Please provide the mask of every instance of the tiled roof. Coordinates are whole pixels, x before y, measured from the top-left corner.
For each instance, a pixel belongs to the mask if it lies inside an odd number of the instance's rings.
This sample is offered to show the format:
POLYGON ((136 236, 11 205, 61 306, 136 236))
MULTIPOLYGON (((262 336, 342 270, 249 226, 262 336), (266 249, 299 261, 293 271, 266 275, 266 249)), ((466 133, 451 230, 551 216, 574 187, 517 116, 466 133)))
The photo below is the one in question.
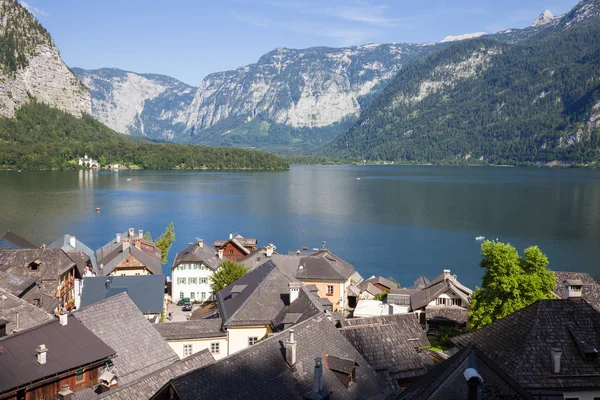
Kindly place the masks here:
POLYGON ((53 316, 41 309, 21 299, 6 291, 0 290, 0 318, 8 322, 6 326, 6 333, 9 334, 14 330, 19 329, 20 330, 28 329, 46 322, 54 318, 53 316), (18 316, 18 328, 17 327, 17 314, 18 316))
POLYGON ((91 264, 91 260, 88 255, 81 251, 65 251, 68 257, 75 263, 80 276, 84 277, 86 267, 91 264))
POLYGON ((400 399, 413 399, 426 400, 465 399, 469 398, 469 387, 464 375, 465 370, 472 368, 477 371, 482 378, 483 382, 482 398, 488 400, 513 399, 520 399, 533 400, 532 396, 522 387, 508 375, 501 370, 496 364, 474 346, 469 345, 444 362, 437 366, 425 375, 418 379, 401 394, 400 399))
POLYGON ((120 293, 126 292, 131 299, 142 313, 160 314, 163 310, 164 301, 165 279, 164 275, 141 275, 137 276, 112 276, 84 277, 83 282, 82 294, 80 307, 84 307, 120 293))
POLYGON ((422 289, 426 287, 430 284, 430 282, 426 277, 422 276, 421 276, 415 280, 410 288, 411 289, 422 289))
POLYGON ((452 291, 462 299, 466 307, 470 304, 470 297, 472 293, 472 290, 462 285, 452 276, 446 277, 442 274, 434 279, 428 286, 420 290, 418 290, 411 295, 411 306, 412 310, 418 310, 428 305, 432 301, 442 294, 448 291, 452 291))
POLYGON ((218 268, 221 260, 219 259, 215 249, 205 244, 201 248, 198 242, 188 245, 188 247, 176 254, 172 266, 172 270, 183 263, 188 263, 193 262, 198 263, 202 263, 209 268, 214 271, 218 268))
POLYGON ((172 380, 160 391, 168 395, 170 386, 175 389, 176 398, 183 400, 203 398, 226 399, 299 399, 312 392, 314 371, 314 357, 322 357, 325 352, 327 356, 356 361, 356 382, 347 389, 333 371, 323 368, 323 388, 333 391, 332 399, 365 399, 382 398, 391 391, 367 362, 334 326, 332 322, 324 315, 319 315, 294 326, 294 333, 297 349, 297 361, 292 369, 286 363, 282 343, 290 338, 287 330, 275 335, 206 367, 190 372, 172 380))
POLYGON ((157 391, 171 379, 195 369, 201 368, 211 364, 215 361, 209 350, 205 349, 188 357, 184 358, 130 383, 125 385, 121 385, 97 397, 97 399, 110 400, 147 400, 157 391))
POLYGON ((367 281, 363 281, 359 286, 361 292, 367 292, 374 296, 384 291, 377 287, 370 281, 368 279, 367 281))
POLYGON ((447 306, 442 305, 438 306, 425 306, 425 313, 427 320, 434 320, 440 322, 444 322, 462 324, 466 324, 468 317, 468 311, 466 308, 457 306, 447 306))
POLYGON ((38 285, 36 285, 31 289, 26 292, 21 298, 31 304, 39 304, 39 307, 48 313, 53 314, 57 309, 59 305, 59 299, 53 296, 44 293, 38 285))
POLYGON ((69 316, 67 325, 63 326, 56 319, 24 331, 10 335, 0 339, 0 394, 20 388, 49 377, 75 370, 81 367, 92 363, 110 359, 114 356, 115 351, 102 341, 74 317, 69 316), (45 364, 39 364, 37 360, 37 349, 43 343, 48 350, 45 364))
POLYGON ((214 241, 214 248, 220 247, 224 247, 227 243, 231 242, 241 249, 247 247, 252 247, 256 246, 258 242, 256 238, 245 238, 239 234, 230 239, 226 240, 218 240, 214 241))
POLYGON ((161 274, 162 272, 162 265, 160 256, 143 247, 139 248, 133 245, 125 246, 121 245, 120 250, 113 253, 110 257, 106 257, 100 262, 101 266, 99 273, 105 276, 109 275, 117 266, 124 259, 130 254, 134 257, 151 272, 156 275, 161 274))
POLYGON ((566 280, 579 280, 583 282, 582 291, 582 298, 599 311, 600 311, 600 285, 589 274, 585 273, 555 271, 554 273, 556 277, 556 288, 554 292, 558 299, 564 297, 563 282, 566 280))
POLYGON ((37 249, 40 247, 33 244, 25 239, 14 233, 10 231, 5 231, 7 232, 0 233, 0 250, 7 249, 37 249))
POLYGON ((44 280, 51 280, 57 285, 59 276, 77 265, 73 262, 62 249, 24 249, 22 250, 4 250, 0 251, 0 271, 2 271, 18 275, 38 278, 44 280), (28 266, 35 261, 40 261, 41 263, 37 270, 33 270, 28 266))
POLYGON ((416 349, 431 345, 419 323, 418 319, 412 314, 398 314, 389 316, 360 319, 364 325, 353 325, 344 327, 340 331, 354 346, 377 372, 384 370, 391 374, 396 379, 403 378, 405 373, 411 376, 423 374, 426 372, 422 357, 418 353, 416 349))
POLYGON ((0 271, 0 289, 8 292, 20 298, 22 294, 28 290, 32 289, 36 282, 36 278, 23 276, 0 271))
POLYGON ((222 320, 218 318, 211 318, 213 319, 192 320, 188 321, 161 323, 153 325, 165 340, 197 339, 200 338, 227 337, 227 333, 221 330, 222 320))
POLYGON ((87 255, 90 259, 94 270, 97 270, 96 257, 94 251, 87 246, 74 236, 66 234, 56 240, 51 244, 46 247, 51 248, 60 248, 67 252, 72 251, 81 251, 87 255), (75 247, 71 246, 71 238, 75 238, 75 247))
MULTIPOLYGON (((581 348, 581 339, 590 348, 600 349, 600 313, 583 300, 540 300, 531 305, 476 331, 455 337, 451 339, 459 348, 471 343, 476 346, 522 386, 528 389, 600 388, 600 364, 597 360, 593 362, 586 361, 581 348), (552 374, 552 348, 559 348, 562 352, 560 374, 552 374)), ((597 353, 592 353, 590 358, 598 357, 597 353)))
POLYGON ((273 330, 282 330, 288 327, 288 324, 296 324, 304 321, 318 314, 323 314, 327 306, 331 307, 331 303, 326 299, 320 299, 317 295, 312 293, 305 287, 301 285, 298 297, 291 305, 285 305, 271 323, 273 330), (329 304, 323 304, 323 300, 327 300, 329 304))
POLYGON ((120 384, 126 384, 155 371, 178 360, 178 356, 150 323, 142 314, 126 293, 122 293, 76 311, 74 315, 89 329, 97 335, 117 352, 117 356, 113 361, 116 368, 116 373, 120 384))
POLYGON ((385 278, 381 276, 375 276, 377 277, 372 277, 366 280, 367 281, 373 284, 379 284, 384 286, 390 289, 390 290, 394 289, 398 289, 398 284, 395 282, 389 279, 385 278))
POLYGON ((309 256, 285 255, 274 253, 269 257, 266 256, 265 251, 261 248, 245 257, 238 262, 242 263, 252 269, 256 268, 266 262, 271 261, 288 274, 299 279, 311 279, 340 281, 344 281, 353 276, 354 271, 354 267, 341 259, 328 250, 320 250, 309 256))
POLYGON ((160 259, 161 255, 161 251, 152 242, 139 237, 134 233, 131 237, 127 231, 121 234, 121 239, 118 243, 116 237, 96 251, 96 257, 98 265, 102 264, 106 265, 119 253, 123 251, 123 243, 128 242, 130 246, 134 245, 133 241, 137 239, 140 240, 140 243, 154 248, 154 251, 148 250, 147 251, 160 259))

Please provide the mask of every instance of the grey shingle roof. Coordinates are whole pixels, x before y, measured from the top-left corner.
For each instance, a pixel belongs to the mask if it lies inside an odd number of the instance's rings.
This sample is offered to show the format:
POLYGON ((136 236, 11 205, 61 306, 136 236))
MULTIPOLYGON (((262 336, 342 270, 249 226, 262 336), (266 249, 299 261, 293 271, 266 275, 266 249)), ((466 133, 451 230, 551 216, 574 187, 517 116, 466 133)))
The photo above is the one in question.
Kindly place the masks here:
POLYGON ((373 283, 367 280, 368 281, 363 281, 359 286, 361 292, 367 292, 371 294, 372 295, 376 295, 383 292, 380 288, 376 287, 373 283))
POLYGON ((528 389, 556 389, 600 387, 600 363, 585 361, 578 344, 570 330, 576 331, 592 347, 600 350, 600 313, 583 300, 540 300, 531 305, 476 331, 452 338, 452 342, 461 348, 471 343, 476 346, 522 386, 528 389), (561 372, 557 375, 552 375, 551 348, 560 348, 562 352, 561 361, 561 372))
POLYGON ((219 318, 212 318, 210 319, 195 320, 176 322, 172 322, 155 324, 154 326, 165 340, 195 339, 200 338, 227 337, 227 333, 221 330, 222 320, 219 318))
POLYGON ((215 249, 205 244, 201 247, 198 242, 188 245, 188 247, 176 254, 172 266, 172 270, 182 263, 189 263, 191 262, 202 263, 209 268, 214 271, 218 268, 221 260, 218 257, 215 249))
POLYGON ((122 385, 103 394, 96 398, 107 400, 147 400, 157 391, 171 379, 195 369, 201 368, 211 364, 215 361, 209 350, 205 349, 181 360, 175 362, 126 385, 122 385))
POLYGON ((376 276, 365 280, 373 284, 379 284, 388 288, 391 290, 394 289, 398 289, 398 284, 395 282, 389 279, 385 278, 381 276, 376 276))
POLYGON ((28 329, 54 319, 54 317, 42 309, 35 306, 21 299, 6 291, 0 290, 0 318, 8 321, 6 328, 6 333, 9 334, 14 330, 19 329, 20 330, 28 329), (17 327, 17 313, 18 315, 18 328, 17 327))
MULTIPOLYGON (((273 330, 282 330, 290 326, 288 324, 296 324, 306 320, 318 314, 323 314, 328 305, 324 305, 321 299, 315 294, 310 292, 306 287, 302 286, 301 285, 298 298, 292 303, 288 305, 285 305, 271 323, 273 330)), ((331 307, 331 303, 329 301, 329 308, 331 307)))
POLYGON ((426 370, 422 358, 418 353, 416 349, 431 345, 414 314, 398 314, 389 316, 360 319, 353 325, 344 327, 340 331, 354 346, 376 371, 386 371, 396 379, 402 378, 406 375, 411 376, 424 374, 426 370), (358 325, 362 321, 363 325, 358 325))
POLYGON ((63 250, 59 249, 21 249, 17 250, 4 250, 0 251, 0 271, 11 273, 17 275, 38 278, 42 280, 52 280, 57 284, 61 274, 76 266, 75 262, 69 258, 63 250), (29 264, 37 260, 42 262, 36 271, 29 268, 29 264))
POLYGON ((61 326, 57 319, 0 339, 0 394, 7 392, 58 374, 75 370, 85 365, 110 359, 116 352, 102 341, 74 317, 69 316, 67 326, 61 326), (43 365, 38 363, 36 350, 43 343, 48 349, 46 356, 47 362, 43 365))
POLYGON ((462 324, 466 323, 468 318, 468 311, 466 308, 457 306, 445 306, 441 305, 439 306, 429 306, 425 307, 425 313, 427 320, 435 320, 440 322, 444 322, 462 324))
POLYGON ((122 293, 76 311, 74 315, 89 329, 97 335, 117 352, 117 356, 113 361, 116 368, 116 373, 120 384, 126 384, 155 371, 178 360, 178 356, 150 323, 142 314, 126 293, 122 293))
POLYGON ((121 246, 120 250, 108 257, 105 257, 101 263, 102 268, 100 268, 99 273, 105 276, 109 275, 116 267, 116 266, 130 254, 134 257, 151 272, 156 275, 161 274, 162 270, 161 258, 153 252, 142 247, 141 248, 131 245, 129 246, 121 246))
POLYGON ((583 282, 582 293, 582 298, 599 311, 600 311, 600 286, 590 275, 586 273, 555 271, 554 273, 556 277, 556 288, 554 292, 558 299, 564 297, 563 282, 566 280, 579 280, 583 282))
POLYGON ((51 244, 46 247, 51 248, 62 248, 65 252, 74 251, 81 251, 89 257, 93 267, 95 271, 97 268, 95 252, 75 237, 69 234, 65 234, 56 240, 51 244), (75 247, 71 246, 71 238, 75 238, 75 247))
POLYGON ((53 314, 59 305, 59 299, 55 297, 42 292, 41 288, 37 285, 31 289, 26 292, 21 298, 31 304, 40 305, 38 306, 46 312, 53 314))
POLYGON ((83 283, 81 303, 80 307, 84 307, 122 292, 127 292, 128 295, 142 313, 160 314, 163 310, 164 298, 165 277, 162 275, 141 275, 137 276, 112 276, 84 277, 83 283))
POLYGON ((255 238, 245 238, 239 234, 230 239, 224 240, 218 240, 214 241, 214 247, 224 247, 227 243, 231 242, 235 244, 240 249, 248 247, 255 247, 259 241, 255 238))
POLYGON ((36 278, 32 277, 28 277, 12 274, 6 272, 0 271, 0 289, 4 290, 18 297, 28 290, 32 289, 36 282, 36 278))
POLYGON ((444 278, 443 274, 435 279, 426 287, 413 293, 411 296, 411 306, 412 310, 418 310, 428 305, 431 301, 435 300, 438 296, 447 291, 452 291, 462 299, 467 307, 470 303, 470 297, 472 293, 471 289, 467 288, 461 284, 453 277, 444 278))
POLYGON ((391 394, 391 391, 367 362, 334 326, 332 322, 324 315, 317 315, 293 327, 297 348, 297 362, 292 369, 286 364, 282 344, 289 336, 289 331, 284 331, 208 366, 191 372, 174 379, 160 391, 167 394, 170 386, 175 389, 176 397, 182 400, 203 398, 226 399, 302 399, 304 395, 312 392, 314 364, 314 358, 326 354, 331 356, 354 361, 360 365, 356 367, 356 382, 347 389, 333 371, 323 368, 323 387, 333 391, 332 399, 361 399, 384 398, 385 393, 391 394))
POLYGON ((257 267, 268 261, 271 261, 288 274, 302 280, 303 279, 335 280, 344 281, 350 278, 354 272, 354 267, 341 259, 337 256, 328 250, 320 250, 309 256, 284 255, 275 253, 267 257, 263 248, 262 248, 244 257, 240 262, 252 269, 257 267))
POLYGON ((18 235, 10 231, 5 231, 7 232, 0 233, 0 250, 5 249, 36 249, 40 247, 35 245, 18 235))
POLYGON ((467 382, 463 374, 466 369, 473 368, 479 373, 483 380, 483 398, 489 400, 512 399, 522 399, 533 400, 532 396, 522 387, 508 375, 502 371, 499 367, 482 352, 474 346, 469 345, 435 368, 417 380, 402 393, 401 399, 425 399, 429 400, 438 399, 442 400, 449 399, 465 399, 469 398, 467 382))
POLYGON ((415 280, 410 288, 411 289, 421 289, 427 287, 430 283, 430 282, 426 277, 422 276, 421 276, 415 280))
POLYGON ((117 242, 116 237, 100 248, 96 250, 96 259, 99 266, 101 264, 106 265, 119 253, 123 251, 123 243, 127 241, 131 247, 133 245, 134 240, 139 239, 141 244, 147 246, 152 247, 155 251, 144 249, 160 259, 161 255, 160 249, 156 248, 155 244, 144 239, 140 239, 135 233, 131 237, 127 231, 122 233, 120 242, 117 242))

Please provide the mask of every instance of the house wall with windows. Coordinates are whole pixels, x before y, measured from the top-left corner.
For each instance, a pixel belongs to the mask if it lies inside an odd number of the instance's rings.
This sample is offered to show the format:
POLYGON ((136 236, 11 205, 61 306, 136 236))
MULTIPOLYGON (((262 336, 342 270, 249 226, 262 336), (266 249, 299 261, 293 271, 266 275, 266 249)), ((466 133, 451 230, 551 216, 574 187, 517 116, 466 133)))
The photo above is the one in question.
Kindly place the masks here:
POLYGON ((349 287, 349 282, 339 281, 327 281, 304 279, 298 278, 299 281, 307 285, 311 284, 316 286, 318 290, 318 296, 322 298, 328 298, 333 305, 333 310, 334 312, 344 308, 346 306, 347 298, 346 288, 349 287))
POLYGON ((188 297, 193 301, 202 301, 210 299, 212 295, 210 284, 210 277, 214 272, 202 263, 183 263, 176 267, 172 271, 172 297, 175 302, 182 298, 188 297))
POLYGON ((238 351, 242 350, 259 341, 267 335, 272 332, 269 326, 261 326, 259 327, 253 327, 231 328, 227 328, 228 334, 229 354, 232 354, 238 351))
POLYGON ((112 276, 121 276, 144 275, 150 275, 151 273, 142 263, 130 254, 119 263, 109 275, 112 276))
POLYGON ((428 304, 430 306, 440 305, 453 306, 457 306, 467 308, 461 298, 452 291, 448 290, 440 295, 435 299, 428 304))
POLYGON ((180 359, 187 357, 190 355, 197 353, 205 349, 208 349, 216 360, 227 356, 227 336, 222 337, 212 338, 202 338, 178 340, 167 340, 171 348, 176 352, 180 359))

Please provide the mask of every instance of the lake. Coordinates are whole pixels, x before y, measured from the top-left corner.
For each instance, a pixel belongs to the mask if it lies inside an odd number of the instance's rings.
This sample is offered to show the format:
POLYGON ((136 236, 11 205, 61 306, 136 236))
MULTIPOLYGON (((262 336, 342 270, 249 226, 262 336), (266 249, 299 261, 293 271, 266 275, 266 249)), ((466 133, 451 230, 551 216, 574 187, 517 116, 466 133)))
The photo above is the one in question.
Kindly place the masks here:
MULTIPOLYGON (((480 235, 514 244, 521 253, 526 246, 537 245, 549 256, 552 269, 587 272, 600 277, 600 171, 581 169, 403 166, 294 166, 287 172, 128 171, 114 172, 0 172, 0 231, 11 230, 36 243, 50 243, 65 232, 74 235, 95 250, 129 227, 151 231, 155 239, 173 220, 177 239, 169 255, 169 264, 176 252, 198 237, 211 244, 214 240, 227 238, 232 231, 258 239, 260 245, 273 243, 281 253, 304 246, 312 248, 325 246, 350 263, 366 278, 373 274, 395 277, 403 285, 410 285, 420 274, 432 278, 449 268, 461 282, 473 288, 479 284, 483 271, 479 266, 481 244, 474 239, 480 235)), ((170 266, 164 266, 165 273, 170 274, 170 266)))

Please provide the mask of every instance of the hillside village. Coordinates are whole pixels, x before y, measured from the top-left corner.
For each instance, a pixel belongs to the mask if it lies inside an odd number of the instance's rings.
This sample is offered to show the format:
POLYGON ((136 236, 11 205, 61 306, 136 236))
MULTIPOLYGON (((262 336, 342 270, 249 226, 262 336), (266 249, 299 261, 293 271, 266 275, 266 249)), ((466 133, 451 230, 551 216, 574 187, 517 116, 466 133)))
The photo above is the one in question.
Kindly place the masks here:
POLYGON ((379 275, 364 279, 354 267, 328 249, 303 247, 282 252, 274 244, 259 245, 259 239, 233 234, 210 244, 198 239, 178 251, 171 266, 171 277, 163 276, 161 250, 140 231, 130 228, 94 251, 74 236, 64 235, 48 245, 38 246, 10 231, 0 234, 0 399, 229 399, 234 398, 355 399, 595 399, 600 397, 600 285, 586 273, 556 272, 555 299, 541 300, 483 328, 468 331, 468 313, 473 292, 447 269, 435 277, 415 276, 414 282, 401 284, 379 275), (210 278, 228 259, 246 266, 248 273, 216 293, 211 292, 210 278))

